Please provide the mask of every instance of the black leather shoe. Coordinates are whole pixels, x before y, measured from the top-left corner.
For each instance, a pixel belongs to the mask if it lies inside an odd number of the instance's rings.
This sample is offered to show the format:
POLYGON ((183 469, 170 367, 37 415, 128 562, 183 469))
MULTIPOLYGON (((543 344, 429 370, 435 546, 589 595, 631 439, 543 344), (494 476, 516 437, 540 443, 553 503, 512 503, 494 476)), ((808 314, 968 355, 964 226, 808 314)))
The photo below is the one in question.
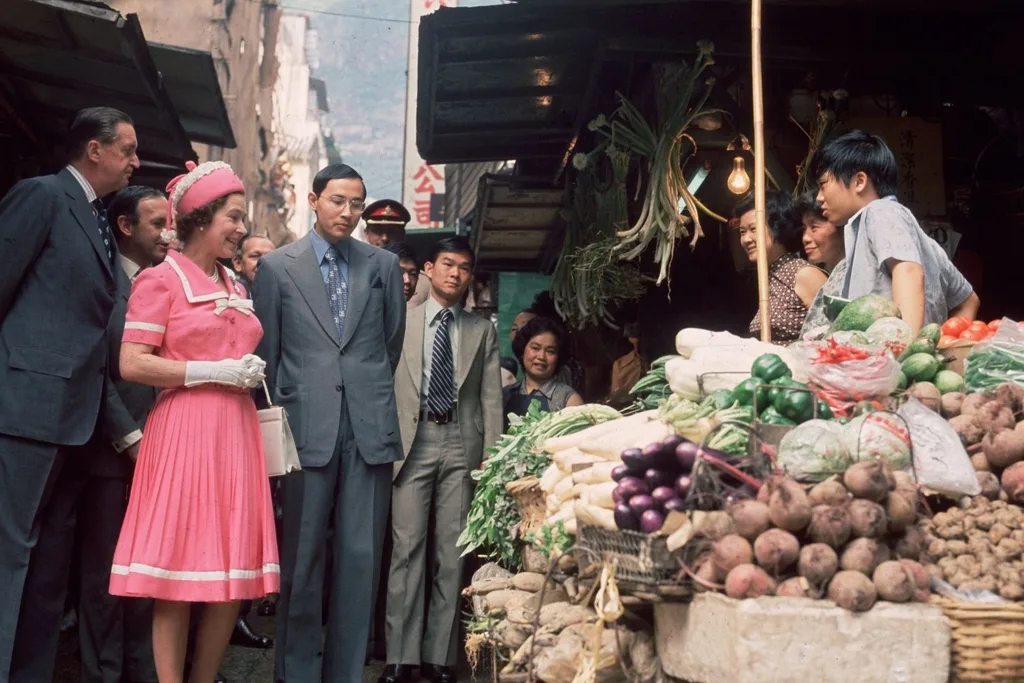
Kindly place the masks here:
POLYGON ((457 678, 453 667, 422 663, 420 669, 420 676, 434 683, 456 683, 457 678))
POLYGON ((412 667, 408 665, 394 665, 390 664, 386 666, 384 672, 377 683, 411 683, 412 679, 412 667))
POLYGON ((268 599, 264 599, 256 610, 259 617, 272 617, 276 616, 276 602, 268 599))
POLYGON ((231 637, 230 643, 237 646, 258 649, 268 649, 273 647, 273 638, 255 633, 244 617, 237 620, 234 631, 231 637))

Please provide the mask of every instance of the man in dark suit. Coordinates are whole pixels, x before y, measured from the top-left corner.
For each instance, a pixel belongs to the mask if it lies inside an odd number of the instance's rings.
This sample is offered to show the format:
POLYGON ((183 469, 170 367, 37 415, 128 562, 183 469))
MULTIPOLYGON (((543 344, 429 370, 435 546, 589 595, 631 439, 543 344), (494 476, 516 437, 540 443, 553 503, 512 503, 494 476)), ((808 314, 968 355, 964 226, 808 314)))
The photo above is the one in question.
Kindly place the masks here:
MULTIPOLYGON (((152 605, 150 600, 124 599, 109 595, 109 584, 112 561, 124 517, 133 468, 129 450, 118 452, 100 430, 96 431, 82 464, 87 480, 79 505, 76 533, 80 576, 79 599, 79 636, 83 683, 157 683, 151 641, 152 605)), ((119 253, 115 274, 117 293, 108 328, 108 369, 124 409, 133 419, 135 427, 123 443, 132 447, 141 440, 146 419, 158 393, 158 388, 124 381, 119 376, 119 358, 128 300, 134 280, 140 271, 163 261, 169 248, 165 232, 168 201, 161 191, 146 186, 128 186, 115 196, 108 207, 108 219, 117 241, 119 253)))
POLYGON ((389 503, 392 463, 402 458, 392 377, 401 353, 406 308, 401 274, 396 256, 350 238, 364 207, 366 189, 359 174, 345 164, 333 164, 318 172, 308 198, 316 217, 315 229, 306 237, 264 256, 256 273, 252 298, 265 332, 257 354, 267 362, 266 375, 275 403, 287 410, 303 470, 282 477, 283 526, 281 544, 281 591, 277 609, 275 680, 290 683, 361 683, 389 503), (332 556, 326 638, 322 630, 326 553, 332 556), (328 530, 333 524, 333 534, 328 544, 328 530))
POLYGON ((0 203, 0 492, 0 668, 0 683, 41 683, 52 678, 74 540, 75 511, 84 481, 81 466, 90 453, 83 447, 99 428, 113 449, 135 454, 139 444, 128 445, 136 424, 108 378, 109 354, 107 326, 117 293, 117 249, 103 206, 97 199, 125 187, 138 164, 136 135, 130 118, 120 111, 101 107, 79 111, 69 128, 67 147, 71 163, 57 174, 20 181, 0 203))

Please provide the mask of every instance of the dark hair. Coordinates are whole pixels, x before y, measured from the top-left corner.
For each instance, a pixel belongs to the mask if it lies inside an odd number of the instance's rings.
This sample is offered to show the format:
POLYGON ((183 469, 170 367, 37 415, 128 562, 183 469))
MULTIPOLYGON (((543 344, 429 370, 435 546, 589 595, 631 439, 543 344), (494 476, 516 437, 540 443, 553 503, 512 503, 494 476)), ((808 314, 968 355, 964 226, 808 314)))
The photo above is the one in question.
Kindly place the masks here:
POLYGON ((550 318, 542 316, 536 316, 519 329, 511 345, 514 355, 522 366, 524 352, 529 342, 535 337, 545 333, 550 333, 554 335, 558 347, 555 373, 568 361, 566 346, 567 337, 564 328, 558 323, 550 318))
MULTIPOLYGON (((800 252, 803 228, 801 223, 794 220, 792 210, 792 201, 789 195, 770 188, 766 193, 765 200, 766 220, 767 226, 774 238, 778 242, 790 253, 800 252)), ((738 219, 748 212, 754 210, 754 195, 752 191, 742 198, 733 209, 732 218, 738 219)))
POLYGON ((139 222, 138 209, 139 203, 144 200, 154 198, 164 198, 165 194, 159 190, 148 186, 138 185, 129 185, 118 192, 111 201, 107 210, 108 221, 118 239, 127 238, 117 227, 120 217, 127 217, 130 224, 134 226, 139 222))
POLYGON ((792 211, 793 219, 797 224, 802 224, 805 216, 813 216, 815 220, 822 221, 827 221, 827 218, 823 214, 821 205, 817 200, 817 190, 811 190, 802 194, 794 200, 792 211))
POLYGON ((262 238, 267 240, 273 242, 268 235, 262 235, 249 232, 238 241, 234 257, 241 257, 244 253, 246 244, 250 239, 257 238, 262 238))
POLYGON ((811 166, 813 177, 818 178, 827 173, 848 186, 854 175, 859 172, 864 172, 873 185, 879 197, 896 195, 898 186, 898 166, 895 156, 882 137, 858 130, 854 130, 829 141, 816 153, 811 166))
POLYGON ((365 200, 366 192, 365 182, 360 174, 347 164, 339 163, 327 165, 317 173, 312 182, 312 191, 318 198, 331 180, 352 179, 359 180, 363 186, 363 197, 365 200))
POLYGON ((561 319, 549 290, 543 290, 535 295, 530 307, 526 311, 536 315, 550 318, 557 321, 561 319))
POLYGON ((399 260, 409 260, 418 263, 415 253, 409 245, 403 242, 396 242, 388 244, 383 247, 384 250, 394 254, 399 260))
POLYGON ((518 363, 514 357, 503 356, 499 358, 500 367, 508 371, 513 375, 517 374, 519 367, 518 363))
POLYGON ((108 107, 92 107, 78 111, 69 126, 66 138, 66 143, 69 159, 74 160, 81 158, 85 152, 88 144, 92 139, 108 145, 114 143, 117 139, 117 124, 122 123, 134 125, 132 119, 122 111, 108 107))
POLYGON ((186 242, 194 233, 198 229, 207 227, 211 224, 213 217, 221 208, 225 206, 230 194, 216 199, 203 206, 199 207, 188 214, 176 216, 175 228, 178 238, 182 243, 186 242))
POLYGON ((464 254, 469 256, 471 269, 474 266, 475 258, 472 248, 468 239, 462 236, 445 237, 440 240, 432 247, 428 261, 434 264, 441 253, 445 253, 464 254))

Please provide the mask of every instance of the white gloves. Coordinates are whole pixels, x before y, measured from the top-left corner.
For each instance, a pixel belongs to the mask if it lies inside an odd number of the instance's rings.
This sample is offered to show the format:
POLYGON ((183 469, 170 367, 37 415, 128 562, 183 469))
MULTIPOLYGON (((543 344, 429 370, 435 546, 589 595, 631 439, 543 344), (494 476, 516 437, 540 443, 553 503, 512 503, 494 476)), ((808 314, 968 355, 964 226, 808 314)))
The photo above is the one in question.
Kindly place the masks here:
POLYGON ((251 389, 260 385, 265 378, 265 361, 252 354, 248 354, 239 359, 226 359, 218 361, 186 361, 185 387, 190 387, 206 383, 220 384, 245 389, 251 389))

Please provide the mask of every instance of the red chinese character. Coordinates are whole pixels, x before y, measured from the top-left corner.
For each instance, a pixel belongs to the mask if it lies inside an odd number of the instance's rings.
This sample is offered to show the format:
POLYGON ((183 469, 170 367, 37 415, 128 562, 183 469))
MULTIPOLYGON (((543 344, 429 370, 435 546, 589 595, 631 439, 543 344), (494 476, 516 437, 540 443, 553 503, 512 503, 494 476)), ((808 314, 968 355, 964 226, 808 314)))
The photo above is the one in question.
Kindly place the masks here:
POLYGON ((448 7, 448 0, 424 0, 424 7, 427 11, 431 11, 435 6, 440 7, 448 7))
POLYGON ((414 180, 420 180, 414 190, 417 194, 426 192, 432 194, 436 192, 433 184, 433 180, 443 180, 441 174, 431 166, 423 164, 414 176, 414 180))
POLYGON ((421 225, 425 226, 431 224, 431 203, 428 199, 424 200, 414 200, 413 207, 417 222, 421 225))

